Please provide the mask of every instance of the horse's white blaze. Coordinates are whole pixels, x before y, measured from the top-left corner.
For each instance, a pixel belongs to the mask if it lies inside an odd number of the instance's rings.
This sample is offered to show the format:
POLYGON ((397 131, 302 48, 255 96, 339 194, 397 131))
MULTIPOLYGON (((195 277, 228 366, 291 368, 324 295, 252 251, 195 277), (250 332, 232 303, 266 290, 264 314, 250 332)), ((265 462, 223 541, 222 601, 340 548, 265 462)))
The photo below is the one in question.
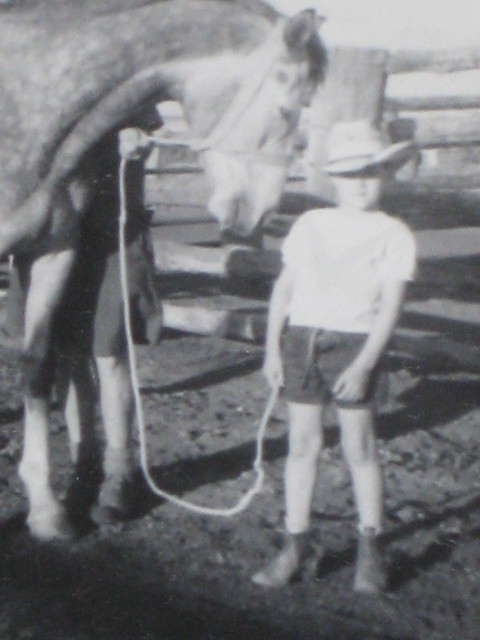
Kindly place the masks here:
POLYGON ((218 221, 222 230, 231 230, 245 237, 251 235, 264 216, 278 204, 283 191, 289 166, 293 158, 295 135, 302 106, 309 101, 311 88, 308 78, 308 64, 304 61, 290 59, 277 36, 270 42, 270 48, 263 47, 249 56, 228 54, 205 60, 192 61, 190 69, 192 79, 184 84, 183 105, 194 137, 210 135, 213 143, 199 154, 211 186, 211 195, 208 205, 209 211, 218 221), (238 86, 244 84, 246 77, 251 89, 244 89, 244 98, 233 97, 238 86), (238 104, 223 104, 224 113, 219 113, 219 102, 228 98, 238 104), (222 132, 215 135, 216 125, 222 132))
POLYGON ((203 165, 210 182, 212 190, 212 195, 208 203, 209 211, 218 219, 221 229, 225 230, 233 227, 241 234, 247 236, 255 227, 264 214, 270 211, 277 205, 279 195, 283 189, 288 169, 288 163, 284 162, 273 163, 264 163, 256 161, 254 155, 246 157, 223 151, 210 151, 203 154, 203 165))

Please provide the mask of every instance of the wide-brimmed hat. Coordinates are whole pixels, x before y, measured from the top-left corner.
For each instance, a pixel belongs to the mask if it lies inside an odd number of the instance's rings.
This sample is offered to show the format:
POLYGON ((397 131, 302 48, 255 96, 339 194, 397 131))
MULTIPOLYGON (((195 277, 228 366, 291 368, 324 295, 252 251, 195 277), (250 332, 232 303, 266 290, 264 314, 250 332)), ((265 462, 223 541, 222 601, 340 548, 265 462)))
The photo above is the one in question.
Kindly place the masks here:
POLYGON ((403 164, 413 157, 416 149, 411 141, 404 141, 391 144, 385 134, 366 120, 340 122, 335 124, 332 128, 327 143, 327 163, 324 170, 331 175, 356 173, 377 167, 385 166, 395 171, 400 168, 403 164))

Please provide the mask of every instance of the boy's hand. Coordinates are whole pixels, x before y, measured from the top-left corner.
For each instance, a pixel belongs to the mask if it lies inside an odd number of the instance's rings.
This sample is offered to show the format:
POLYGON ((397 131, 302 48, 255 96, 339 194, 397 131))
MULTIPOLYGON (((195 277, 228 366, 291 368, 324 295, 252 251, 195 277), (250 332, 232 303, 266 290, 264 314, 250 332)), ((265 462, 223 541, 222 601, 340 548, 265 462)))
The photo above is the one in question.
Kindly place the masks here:
POLYGON ((126 160, 144 160, 150 152, 153 146, 153 144, 149 136, 140 129, 136 128, 127 128, 119 132, 119 152, 122 158, 126 160))
POLYGON ((275 388, 283 386, 284 382, 283 365, 280 353, 276 351, 274 352, 268 352, 266 354, 262 371, 268 382, 271 387, 275 388))
POLYGON ((352 364, 351 366, 344 370, 342 374, 338 378, 335 383, 332 391, 336 399, 340 400, 356 402, 361 400, 365 397, 370 377, 370 370, 352 364))

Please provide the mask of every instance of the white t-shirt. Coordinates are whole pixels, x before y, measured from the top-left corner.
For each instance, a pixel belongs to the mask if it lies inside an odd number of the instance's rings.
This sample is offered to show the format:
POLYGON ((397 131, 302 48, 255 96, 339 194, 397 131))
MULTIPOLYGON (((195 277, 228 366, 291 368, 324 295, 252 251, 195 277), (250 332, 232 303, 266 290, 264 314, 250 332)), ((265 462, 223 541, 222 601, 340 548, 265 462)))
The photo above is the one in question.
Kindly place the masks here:
POLYGON ((382 282, 386 280, 408 281, 414 277, 416 265, 416 247, 413 233, 404 223, 380 211, 364 211, 338 207, 308 211, 295 222, 284 242, 282 249, 283 261, 295 274, 293 294, 289 309, 289 324, 294 325, 309 326, 348 332, 369 333, 378 309, 382 282))

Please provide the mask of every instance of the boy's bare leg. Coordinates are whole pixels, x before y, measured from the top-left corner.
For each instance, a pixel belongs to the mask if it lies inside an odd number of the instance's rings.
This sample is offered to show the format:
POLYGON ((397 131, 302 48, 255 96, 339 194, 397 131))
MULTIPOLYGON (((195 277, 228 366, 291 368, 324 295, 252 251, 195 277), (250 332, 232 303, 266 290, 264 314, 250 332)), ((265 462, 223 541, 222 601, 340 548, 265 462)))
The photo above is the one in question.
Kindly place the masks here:
POLYGON ((286 508, 286 531, 284 545, 279 554, 251 579, 260 586, 275 587, 283 586, 293 579, 300 570, 309 553, 308 534, 310 519, 311 504, 316 477, 318 458, 323 441, 323 431, 321 425, 322 406, 288 403, 289 423, 289 451, 286 463, 284 480, 286 508))
POLYGON ((114 356, 102 357, 97 356, 96 360, 99 382, 101 410, 105 434, 106 445, 104 457, 104 474, 105 478, 99 496, 99 504, 95 514, 95 519, 100 523, 110 522, 120 520, 128 517, 133 506, 131 492, 132 484, 133 464, 131 448, 131 434, 134 410, 134 401, 127 358, 114 356))
POLYGON ((368 593, 379 593, 387 587, 387 576, 383 561, 378 537, 382 530, 383 520, 383 484, 374 431, 373 412, 365 407, 356 409, 338 409, 342 438, 342 444, 345 456, 351 472, 359 519, 359 534, 354 584, 354 591, 368 593))
POLYGON ((323 431, 321 425, 322 407, 314 405, 294 403, 288 403, 289 425, 289 450, 285 470, 286 527, 288 532, 295 534, 306 532, 309 528, 311 503, 317 470, 318 458, 323 442, 323 431))
POLYGON ((359 525, 361 529, 372 528, 378 532, 382 531, 383 497, 383 484, 381 471, 377 453, 377 448, 374 430, 374 419, 372 410, 368 408, 348 409, 339 408, 338 413, 340 425, 343 451, 352 476, 353 487, 359 518, 359 525))

